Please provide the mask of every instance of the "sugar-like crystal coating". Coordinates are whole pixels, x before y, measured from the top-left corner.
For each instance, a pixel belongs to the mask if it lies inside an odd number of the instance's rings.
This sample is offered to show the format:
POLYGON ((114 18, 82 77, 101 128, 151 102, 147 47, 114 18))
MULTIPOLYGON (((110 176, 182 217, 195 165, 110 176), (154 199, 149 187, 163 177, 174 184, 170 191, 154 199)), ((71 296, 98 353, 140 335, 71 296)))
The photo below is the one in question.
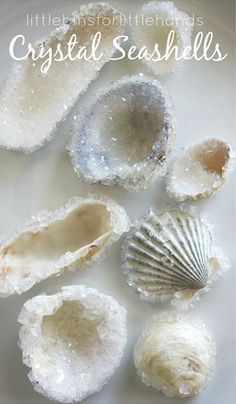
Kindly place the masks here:
POLYGON ((147 325, 142 334, 139 338, 134 349, 134 361, 137 372, 141 379, 145 384, 163 392, 166 396, 171 397, 175 396, 182 397, 188 397, 198 393, 206 387, 212 375, 215 364, 215 344, 213 336, 203 323, 199 320, 194 320, 178 315, 164 313, 153 318, 147 325))
POLYGON ((123 27, 120 23, 121 13, 106 3, 91 3, 80 7, 79 12, 74 12, 68 23, 63 24, 55 29, 48 38, 35 45, 36 51, 40 54, 42 45, 46 48, 44 53, 51 51, 52 55, 51 65, 48 71, 41 73, 41 65, 46 62, 46 57, 35 60, 29 55, 27 59, 14 65, 9 75, 0 97, 0 146, 8 149, 21 150, 25 152, 31 152, 42 145, 53 137, 60 122, 64 120, 77 99, 87 88, 91 81, 95 79, 102 67, 110 58, 116 50, 112 40, 123 33, 123 27), (97 32, 101 32, 101 40, 97 52, 103 56, 96 59, 90 57, 89 61, 77 56, 83 47, 87 47, 87 58, 91 54, 93 37, 97 32), (67 45, 72 35, 76 35, 77 44, 73 47, 72 58, 66 58, 62 61, 56 61, 60 54, 55 52, 60 44, 64 58, 68 52, 67 45))
POLYGON ((35 390, 49 398, 60 402, 69 403, 80 401, 100 390, 108 381, 120 363, 123 353, 127 337, 126 324, 126 310, 117 303, 112 297, 101 294, 97 290, 83 286, 65 286, 59 293, 52 295, 40 295, 26 301, 17 320, 22 324, 19 333, 19 344, 22 351, 23 363, 31 369, 28 376, 35 390))
POLYGON ((215 138, 206 138, 194 144, 191 144, 182 150, 170 168, 166 180, 166 188, 170 196, 179 201, 192 200, 207 197, 213 195, 219 191, 229 177, 234 167, 234 154, 230 146, 223 140, 215 138))
POLYGON ((178 10, 172 2, 168 1, 162 2, 154 0, 144 4, 137 14, 137 24, 133 24, 131 30, 133 42, 139 49, 146 48, 148 49, 149 58, 143 58, 142 62, 146 64, 149 69, 155 74, 165 74, 173 71, 183 62, 183 58, 178 60, 175 55, 175 51, 171 51, 167 58, 164 57, 168 48, 168 35, 170 35, 170 30, 174 32, 172 45, 170 49, 177 49, 177 55, 178 57, 182 55, 185 49, 191 45, 191 37, 192 29, 191 25, 188 21, 189 17, 186 13, 178 10), (156 44, 158 45, 158 49, 162 60, 153 60, 156 55, 152 56, 156 44))
POLYGON ((14 231, 12 235, 3 240, 0 244, 0 295, 4 297, 15 293, 19 294, 29 289, 36 283, 53 275, 58 275, 66 270, 76 270, 99 258, 108 246, 119 238, 121 234, 129 229, 129 219, 124 209, 114 201, 106 197, 93 195, 82 198, 73 198, 64 206, 54 212, 46 211, 40 212, 29 220, 24 226, 14 231))
POLYGON ((167 301, 183 310, 193 306, 203 294, 209 291, 213 285, 230 266, 228 259, 224 255, 221 248, 215 240, 212 227, 204 215, 194 210, 180 207, 181 209, 174 208, 157 212, 153 208, 148 215, 135 224, 125 238, 122 248, 122 269, 126 277, 127 282, 140 296, 145 301, 156 303, 167 301))
POLYGON ((138 190, 147 188, 161 175, 165 173, 166 166, 175 132, 172 103, 165 89, 156 81, 141 75, 124 77, 115 83, 100 91, 95 99, 81 112, 77 116, 72 129, 72 139, 70 147, 70 153, 76 173, 84 179, 92 183, 102 183, 108 185, 120 185, 129 190, 138 190))
POLYGON ((183 62, 183 58, 178 60, 176 56, 175 51, 171 51, 168 58, 164 57, 168 48, 168 37, 170 34, 170 30, 174 32, 172 45, 170 49, 177 49, 177 57, 181 56, 186 48, 191 45, 191 38, 192 28, 188 21, 189 16, 175 7, 174 3, 167 1, 162 2, 154 0, 144 4, 137 14, 137 24, 133 24, 131 30, 133 42, 140 49, 147 48, 148 52, 149 58, 143 58, 142 62, 146 64, 149 69, 155 74, 165 74, 173 71, 183 62), (162 60, 154 60, 156 56, 151 57, 154 51, 156 45, 157 46, 162 60))

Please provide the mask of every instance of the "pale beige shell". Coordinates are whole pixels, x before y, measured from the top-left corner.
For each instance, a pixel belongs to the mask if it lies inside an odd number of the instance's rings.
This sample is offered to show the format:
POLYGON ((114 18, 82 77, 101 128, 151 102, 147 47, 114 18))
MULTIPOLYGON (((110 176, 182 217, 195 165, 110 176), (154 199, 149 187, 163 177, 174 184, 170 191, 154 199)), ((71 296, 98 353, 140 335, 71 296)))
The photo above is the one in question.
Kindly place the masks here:
POLYGON ((84 198, 73 198, 64 206, 54 212, 44 211, 39 213, 0 244, 0 293, 3 297, 15 293, 19 294, 29 289, 36 283, 53 275, 57 275, 66 270, 74 270, 82 267, 98 258, 108 245, 119 238, 121 234, 129 229, 129 221, 124 209, 115 202, 105 197, 91 196, 84 198))
POLYGON ((175 396, 182 397, 188 397, 198 393, 207 386, 209 381, 212 376, 215 365, 215 344, 214 339, 211 333, 201 321, 186 317, 174 314, 162 313, 161 315, 153 317, 147 325, 142 334, 139 338, 134 349, 134 361, 137 372, 141 379, 145 384, 163 392, 166 396, 171 397, 175 396))
POLYGON ((215 138, 210 138, 199 141, 197 144, 190 145, 181 152, 171 166, 166 179, 166 188, 169 196, 179 201, 194 200, 211 196, 220 191, 232 172, 234 165, 234 154, 231 147, 223 140, 215 138))

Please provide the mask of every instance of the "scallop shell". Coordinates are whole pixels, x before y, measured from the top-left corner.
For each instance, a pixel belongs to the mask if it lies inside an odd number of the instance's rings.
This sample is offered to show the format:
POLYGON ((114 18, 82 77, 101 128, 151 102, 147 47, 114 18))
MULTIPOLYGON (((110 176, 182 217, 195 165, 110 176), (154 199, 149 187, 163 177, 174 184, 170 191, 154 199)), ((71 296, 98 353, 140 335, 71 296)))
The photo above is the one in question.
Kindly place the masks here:
POLYGON ((134 350, 134 361, 137 372, 143 383, 163 392, 168 397, 178 396, 179 397, 188 397, 198 393, 206 387, 213 374, 215 363, 215 342, 211 333, 201 321, 173 314, 162 313, 160 316, 155 316, 146 327, 138 340, 134 350))
POLYGON ((16 293, 20 294, 29 289, 36 283, 52 275, 61 273, 66 270, 74 270, 82 267, 98 258, 107 246, 119 238, 121 234, 129 229, 129 221, 124 209, 115 202, 105 197, 90 196, 86 198, 73 198, 64 206, 54 212, 44 211, 37 214, 21 228, 17 230, 8 238, 0 244, 0 295, 5 296, 16 293))
POLYGON ((166 185, 167 191, 170 196, 179 201, 189 200, 193 200, 213 195, 220 190, 231 173, 233 169, 234 154, 230 146, 222 140, 214 138, 208 138, 189 146, 182 151, 176 160, 172 165, 168 173, 166 185))
POLYGON ((69 21, 56 28, 49 37, 34 46, 37 53, 42 52, 42 45, 45 49, 44 53, 52 49, 53 55, 56 51, 57 46, 61 44, 65 56, 69 39, 75 34, 78 42, 73 51, 73 57, 79 52, 80 46, 86 46, 88 50, 87 57, 91 53, 93 37, 97 32, 101 32, 101 41, 97 51, 102 57, 95 61, 94 59, 88 60, 82 59, 74 61, 68 59, 58 62, 53 59, 50 69, 46 73, 41 73, 41 67, 46 58, 33 61, 31 55, 21 62, 15 64, 10 73, 0 97, 0 146, 9 149, 31 152, 42 145, 53 137, 59 123, 64 120, 78 98, 87 88, 91 81, 95 79, 103 65, 111 58, 116 49, 113 44, 113 39, 123 34, 123 27, 120 23, 122 14, 110 5, 103 3, 91 3, 80 7, 79 12, 74 12, 69 21), (106 24, 103 23, 105 17, 106 24))
POLYGON ((157 82, 141 75, 124 77, 115 83, 100 91, 97 97, 77 118, 72 129, 72 141, 69 149, 73 165, 77 174, 90 183, 101 183, 107 185, 120 185, 129 190, 135 191, 146 188, 156 181, 159 176, 165 174, 166 164, 170 152, 175 131, 172 104, 164 88, 157 82))
POLYGON ((137 291, 142 299, 153 302, 169 300, 173 304, 185 309, 196 301, 202 293, 208 291, 213 282, 221 275, 222 271, 228 269, 229 263, 223 256, 222 252, 213 239, 211 227, 202 217, 187 211, 173 209, 158 214, 153 211, 132 230, 125 240, 122 251, 123 270, 127 278, 127 283, 137 291))
POLYGON ((17 320, 22 324, 19 333, 19 344, 22 351, 23 363, 31 369, 28 376, 35 390, 50 399, 61 402, 70 403, 79 401, 100 390, 109 380, 115 370, 120 364, 127 338, 126 323, 126 310, 118 304, 116 300, 109 296, 103 295, 96 290, 82 286, 66 286, 59 293, 52 295, 42 295, 34 297, 25 303, 17 320))
POLYGON ((189 16, 176 8, 172 2, 167 1, 163 2, 156 1, 152 1, 145 4, 137 14, 137 19, 138 23, 131 26, 131 31, 133 42, 138 48, 139 50, 147 48, 148 52, 149 60, 143 58, 142 61, 154 74, 165 74, 173 71, 181 64, 183 60, 176 60, 174 51, 173 51, 168 59, 158 60, 152 60, 158 55, 154 55, 151 59, 150 56, 154 53, 155 44, 158 44, 158 49, 162 58, 166 52, 167 46, 167 40, 169 32, 173 30, 174 34, 173 43, 172 47, 176 46, 178 50, 178 55, 182 55, 185 48, 191 45, 191 39, 192 27, 189 25, 188 20, 189 16), (144 22, 148 20, 149 18, 149 24, 144 22), (150 19, 152 19, 153 23, 150 23, 150 19))

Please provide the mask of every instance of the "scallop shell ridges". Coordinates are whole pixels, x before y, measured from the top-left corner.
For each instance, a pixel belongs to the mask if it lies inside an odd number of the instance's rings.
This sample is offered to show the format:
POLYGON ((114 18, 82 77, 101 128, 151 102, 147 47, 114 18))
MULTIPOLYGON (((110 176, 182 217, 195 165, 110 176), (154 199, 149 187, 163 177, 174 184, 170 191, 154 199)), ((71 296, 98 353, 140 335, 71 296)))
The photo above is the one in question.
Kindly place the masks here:
POLYGON ((181 298, 189 300, 200 290, 206 288, 212 271, 210 258, 215 255, 212 251, 213 241, 211 230, 209 225, 199 216, 193 215, 186 211, 176 210, 171 210, 163 213, 157 214, 151 211, 147 219, 143 220, 140 225, 130 232, 123 246, 123 270, 127 277, 127 283, 140 293, 141 298, 152 302, 170 300, 174 303, 172 299, 183 293, 181 298))

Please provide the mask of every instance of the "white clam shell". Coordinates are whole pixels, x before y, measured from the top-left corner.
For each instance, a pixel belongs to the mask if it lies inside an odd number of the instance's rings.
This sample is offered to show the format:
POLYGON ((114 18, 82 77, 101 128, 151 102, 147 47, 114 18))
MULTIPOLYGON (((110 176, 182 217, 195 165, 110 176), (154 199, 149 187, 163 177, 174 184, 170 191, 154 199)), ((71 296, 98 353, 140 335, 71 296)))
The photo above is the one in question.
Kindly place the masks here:
POLYGON ((147 301, 156 302, 169 300, 183 310, 193 305, 200 295, 209 290, 214 281, 229 267, 228 260, 224 258, 221 250, 213 238, 211 226, 200 216, 186 210, 178 210, 175 209, 158 213, 153 211, 129 232, 125 240, 122 249, 122 269, 127 279, 127 283, 139 293, 141 298, 147 301))
POLYGON ((138 24, 132 24, 131 31, 133 43, 141 50, 147 47, 149 58, 143 58, 142 61, 154 74, 165 74, 174 71, 176 67, 182 64, 183 60, 177 60, 173 51, 168 59, 158 60, 152 60, 156 55, 152 59, 150 57, 154 51, 155 44, 158 44, 158 49, 162 58, 166 51, 168 34, 172 29, 174 32, 174 37, 173 46, 177 46, 178 50, 178 55, 182 55, 185 48, 191 45, 191 38, 192 28, 188 21, 188 15, 181 11, 177 10, 173 3, 168 1, 163 2, 155 1, 150 1, 152 2, 145 3, 142 8, 138 11, 137 16, 138 24))
POLYGON ((64 120, 78 98, 87 88, 91 81, 95 79, 102 67, 110 58, 116 50, 113 44, 113 39, 123 33, 123 28, 119 23, 121 16, 120 12, 108 4, 102 3, 91 3, 80 7, 79 12, 74 12, 68 24, 63 24, 55 29, 48 38, 34 46, 39 53, 42 45, 55 53, 58 44, 61 44, 65 57, 68 41, 74 33, 78 42, 73 51, 73 58, 78 52, 80 46, 86 46, 88 50, 87 57, 91 52, 92 38, 97 32, 101 32, 101 41, 97 51, 102 57, 95 61, 95 59, 87 60, 83 59, 72 61, 68 58, 64 61, 57 62, 53 56, 51 66, 47 73, 41 73, 41 66, 46 58, 33 61, 31 56, 13 66, 0 97, 0 146, 9 149, 20 150, 26 152, 31 152, 41 146, 53 137, 59 123, 64 120), (106 24, 102 23, 105 17, 106 24))
POLYGON ((91 196, 84 198, 73 198, 64 206, 54 212, 44 211, 39 213, 0 244, 0 293, 3 297, 15 293, 19 294, 29 289, 36 283, 52 275, 59 274, 68 269, 73 270, 84 267, 88 263, 98 258, 108 245, 119 238, 121 234, 129 229, 129 220, 124 209, 111 199, 95 196, 91 196))
POLYGON ((134 350, 134 361, 137 372, 141 379, 145 384, 163 392, 166 396, 171 397, 175 396, 184 397, 188 397, 198 393, 207 386, 209 381, 212 376, 215 365, 215 354, 216 352, 214 339, 211 333, 201 321, 173 314, 163 313, 159 316, 154 317, 146 327, 138 340, 134 350))
POLYGON ((124 77, 115 83, 99 92, 96 99, 91 102, 77 118, 72 129, 72 140, 69 149, 73 165, 77 174, 90 183, 102 183, 106 185, 120 185, 129 190, 135 191, 146 188, 156 181, 159 176, 164 174, 166 169, 166 162, 169 156, 175 132, 175 128, 172 103, 165 89, 156 81, 141 75, 124 77))
POLYGON ((187 147, 182 151, 170 167, 166 181, 166 188, 169 195, 178 201, 193 200, 206 197, 213 195, 220 190, 233 170, 234 162, 234 154, 230 146, 223 140, 215 138, 208 138, 187 147))
POLYGON ((127 338, 126 323, 126 310, 117 303, 112 297, 101 294, 97 290, 83 286, 65 286, 59 293, 52 295, 40 295, 32 298, 25 303, 17 320, 22 324, 19 333, 19 344, 22 351, 23 363, 31 369, 28 376, 35 390, 50 399, 66 403, 77 402, 98 391, 106 384, 120 363, 123 353, 127 338))

